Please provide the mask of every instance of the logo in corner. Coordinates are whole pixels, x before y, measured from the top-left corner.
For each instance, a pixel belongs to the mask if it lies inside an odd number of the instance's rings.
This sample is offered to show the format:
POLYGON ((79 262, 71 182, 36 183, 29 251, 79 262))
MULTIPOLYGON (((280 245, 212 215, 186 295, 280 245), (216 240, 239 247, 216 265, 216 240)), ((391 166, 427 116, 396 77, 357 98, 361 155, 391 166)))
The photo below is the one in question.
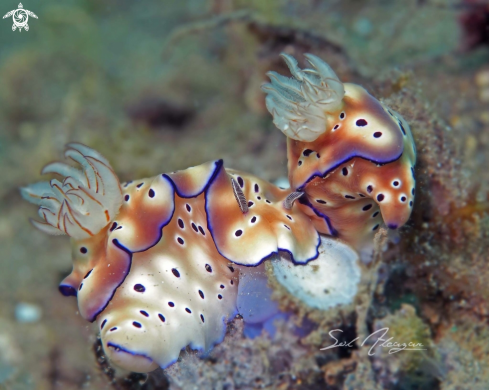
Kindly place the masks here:
POLYGON ((28 20, 29 16, 38 19, 37 15, 30 11, 24 9, 22 3, 19 3, 18 8, 9 12, 3 16, 3 20, 4 19, 11 16, 13 20, 12 31, 14 31, 18 28, 20 33, 23 27, 27 32, 29 29, 28 20))

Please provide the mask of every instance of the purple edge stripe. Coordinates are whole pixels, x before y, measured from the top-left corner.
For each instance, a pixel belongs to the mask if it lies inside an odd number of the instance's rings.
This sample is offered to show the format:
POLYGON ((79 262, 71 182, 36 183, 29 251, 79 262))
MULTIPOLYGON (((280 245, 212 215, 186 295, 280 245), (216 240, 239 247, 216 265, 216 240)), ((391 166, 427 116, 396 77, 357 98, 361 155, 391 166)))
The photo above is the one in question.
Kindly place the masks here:
POLYGON ((401 158, 403 153, 404 147, 403 147, 399 155, 395 158, 391 160, 385 161, 378 161, 357 155, 351 155, 346 158, 340 162, 330 168, 328 168, 323 172, 317 171, 310 176, 304 183, 297 187, 296 191, 304 192, 304 186, 317 177, 319 178, 323 178, 341 165, 346 163, 354 158, 361 158, 376 164, 383 165, 394 162, 401 158))
POLYGON ((316 259, 319 255, 319 248, 321 241, 319 233, 316 230, 317 238, 317 244, 315 250, 316 252, 311 258, 300 261, 296 260, 293 254, 290 250, 283 248, 277 248, 277 250, 270 253, 263 257, 261 260, 254 264, 242 264, 231 259, 226 256, 222 253, 218 247, 214 238, 214 234, 209 218, 210 214, 207 207, 208 204, 207 199, 208 193, 208 189, 212 184, 220 171, 216 169, 216 170, 207 185, 205 189, 205 207, 207 223, 207 227, 210 232, 212 237, 215 244, 216 249, 219 253, 222 256, 231 262, 241 266, 254 267, 259 265, 274 255, 279 253, 281 251, 289 253, 291 259, 294 264, 306 264, 310 261, 316 259))
MULTIPOLYGON (((122 284, 129 273, 132 263, 132 257, 133 253, 142 252, 154 246, 161 239, 163 229, 173 217, 175 208, 173 208, 170 218, 160 226, 160 235, 157 241, 147 248, 136 252, 132 252, 119 243, 116 238, 111 242, 129 255, 128 268, 123 279, 115 289, 106 303, 89 321, 93 322, 100 313, 103 312, 113 297, 118 287, 122 284)), ((207 199, 207 191, 217 175, 223 167, 223 159, 215 161, 215 168, 213 173, 199 193, 187 196, 183 194, 179 193, 177 186, 169 176, 165 174, 161 175, 169 180, 172 186, 180 197, 185 198, 196 197, 206 190, 206 201, 207 199)), ((224 315, 221 320, 223 324, 221 335, 207 349, 191 344, 191 348, 197 350, 202 351, 206 354, 210 352, 214 346, 222 342, 225 336, 226 330, 226 318, 224 315)), ((116 344, 108 342, 107 346, 116 348, 123 352, 136 356, 140 356, 149 360, 155 361, 144 354, 135 353, 116 344)), ((66 293, 73 296, 73 289, 75 297, 77 293, 73 287, 65 285, 59 285, 60 292, 67 297, 66 293)), ((273 252, 266 256, 258 263, 252 266, 257 266, 270 257, 280 251, 288 252, 295 264, 302 264, 296 262, 293 255, 289 250, 278 248, 277 252, 273 252)), ((303 263, 305 263, 318 257, 319 253, 318 249, 321 243, 319 233, 318 236, 318 243, 316 247, 316 255, 303 263)), ((228 321, 232 319, 238 312, 235 307, 233 314, 229 317, 228 321)), ((164 368, 168 367, 177 361, 178 357, 167 364, 164 368)), ((213 238, 213 232, 207 217, 208 228, 213 238)), ((207 214, 207 200, 205 209, 207 214)), ((219 250, 216 245, 216 249, 219 250)))
MULTIPOLYGON (((175 209, 174 204, 174 193, 173 195, 173 208, 171 214, 168 219, 161 224, 159 228, 160 233, 158 237, 153 244, 150 245, 146 248, 136 251, 132 251, 127 248, 120 243, 117 239, 112 240, 112 243, 117 247, 125 252, 129 255, 128 267, 120 283, 116 286, 111 295, 107 300, 105 304, 92 316, 87 320, 90 322, 94 322, 99 314, 106 308, 112 299, 116 292, 116 291, 125 280, 130 271, 132 263, 132 256, 134 253, 143 252, 149 249, 157 244, 161 239, 163 234, 162 229, 172 220, 174 213, 175 209)), ((173 182, 170 181, 170 185, 173 186, 173 182)), ((166 179, 168 177, 163 177, 166 179)))
MULTIPOLYGON (((219 173, 223 167, 223 159, 219 159, 214 161, 214 169, 212 173, 206 181, 204 186, 200 189, 198 193, 192 194, 185 194, 180 192, 176 184, 169 175, 163 174, 172 184, 178 196, 182 198, 190 198, 199 196, 204 190, 207 194, 207 190, 210 186, 219 173)), ((190 346, 193 350, 197 350, 204 353, 204 356, 212 350, 214 346, 222 342, 224 339, 226 332, 226 323, 232 319, 238 312, 236 307, 233 313, 229 318, 227 322, 225 315, 220 319, 223 325, 222 329, 221 334, 211 345, 206 348, 194 344, 190 344, 190 346)), ((172 364, 176 361, 176 359, 170 363, 166 366, 161 368, 166 368, 172 364)), ((214 241, 211 228, 209 230, 214 241)), ((217 247, 215 248, 219 251, 217 247)), ((207 213, 207 207, 206 210, 207 213)))
POLYGON ((207 179, 203 187, 198 189, 196 193, 185 193, 181 192, 172 178, 169 174, 164 173, 162 176, 169 180, 178 196, 182 198, 193 198, 198 196, 207 189, 210 183, 214 178, 216 174, 223 166, 223 159, 219 159, 214 161, 214 169, 211 174, 207 179))
POLYGON ((129 250, 119 243, 117 239, 113 239, 112 242, 115 246, 127 253, 129 255, 128 264, 127 270, 125 271, 124 276, 120 282, 115 288, 110 296, 102 307, 89 318, 87 320, 90 322, 94 322, 99 314, 103 311, 104 311, 112 299, 116 292, 116 291, 124 281, 128 274, 129 274, 132 264, 132 259, 133 253, 129 251, 129 250))
MULTIPOLYGON (((222 316, 221 321, 223 325, 222 328, 221 333, 214 343, 213 342, 206 348, 190 343, 189 345, 192 350, 195 350, 202 354, 203 357, 207 356, 211 352, 215 345, 220 344, 224 339, 226 332, 226 323, 233 319, 238 312, 236 308, 233 313, 229 317, 226 322, 226 316, 222 316)), ((128 349, 122 347, 117 344, 111 342, 107 342, 107 347, 111 347, 116 348, 125 353, 127 353, 133 356, 139 356, 145 358, 149 360, 154 361, 154 360, 147 356, 143 354, 134 352, 128 349)), ((164 369, 170 366, 175 363, 178 359, 178 357, 169 362, 168 364, 160 367, 164 369)), ((182 350, 186 348, 186 346, 182 348, 182 350)))
POLYGON ((298 201, 302 204, 307 206, 311 208, 317 216, 323 218, 325 221, 330 231, 332 236, 336 236, 338 235, 338 231, 334 228, 329 217, 326 215, 317 210, 310 202, 307 198, 303 197, 300 197, 298 201))
MULTIPOLYGON (((191 349, 205 353, 204 355, 208 354, 213 348, 216 345, 223 341, 226 333, 226 323, 232 319, 238 312, 236 307, 233 312, 229 317, 227 322, 225 316, 221 317, 221 321, 223 325, 220 336, 206 348, 193 344, 195 345, 190 344, 191 349)), ((201 194, 205 190, 207 189, 217 174, 223 166, 223 160, 216 160, 214 172, 199 193, 188 196, 183 196, 177 192, 178 190, 175 184, 170 177, 165 174, 161 175, 169 180, 177 193, 180 197, 185 198, 195 197, 201 194)), ((136 356, 140 356, 148 359, 154 362, 154 360, 143 354, 136 353, 110 342, 106 346, 117 348, 121 351, 136 356)), ((117 240, 113 240, 114 244, 131 255, 130 263, 132 262, 132 253, 121 245, 117 240)), ((103 309, 99 311, 95 317, 103 311, 110 301, 115 293, 116 289, 121 285, 119 284, 103 309)), ((168 367, 177 361, 178 357, 170 362, 165 366, 161 366, 163 369, 168 367)), ((162 226, 161 230, 172 219, 174 211, 173 209, 172 216, 167 223, 162 226)), ((129 273, 131 264, 130 264, 129 269, 125 276, 129 273)), ((144 250, 150 249, 148 248, 144 250)))
MULTIPOLYGON (((116 292, 116 291, 124 281, 130 271, 132 263, 132 256, 134 253, 143 252, 156 245, 161 239, 163 234, 162 229, 172 220, 175 211, 174 202, 174 193, 173 196, 173 209, 169 219, 163 222, 159 229, 160 233, 155 242, 146 248, 136 251, 131 251, 120 243, 116 238, 111 242, 120 249, 127 253, 129 257, 128 267, 121 281, 114 290, 101 309, 100 309, 92 316, 87 320, 90 322, 94 322, 99 314, 106 308, 112 299, 116 292)), ((214 162, 215 166, 213 173, 207 181, 204 187, 196 194, 187 194, 188 196, 179 192, 178 188, 171 178, 166 174, 162 174, 162 177, 167 180, 179 197, 185 198, 196 197, 206 190, 213 179, 223 166, 223 160, 221 159, 214 162)), ((59 288, 61 293, 66 296, 61 290, 61 285, 59 288)), ((74 292, 76 297, 76 288, 74 292)))
MULTIPOLYGON (((126 353, 127 353, 133 356, 139 356, 147 359, 153 362, 153 359, 145 355, 140 353, 136 353, 129 350, 123 347, 111 342, 107 342, 107 347, 112 347, 118 349, 123 352, 126 353)), ((175 361, 177 360, 176 358, 175 361)))
POLYGON ((64 296, 66 297, 71 296, 77 296, 77 290, 72 286, 64 284, 60 284, 58 288, 60 293, 64 296))

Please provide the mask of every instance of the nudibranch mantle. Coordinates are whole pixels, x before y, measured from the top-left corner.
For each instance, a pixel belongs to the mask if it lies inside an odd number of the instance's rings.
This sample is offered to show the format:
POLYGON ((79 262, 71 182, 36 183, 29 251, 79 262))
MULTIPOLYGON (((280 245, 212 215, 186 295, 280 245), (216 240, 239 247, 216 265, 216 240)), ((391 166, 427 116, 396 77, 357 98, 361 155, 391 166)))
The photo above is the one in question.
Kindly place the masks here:
POLYGON ((316 56, 309 54, 305 56, 314 69, 300 69, 294 57, 282 54, 294 78, 289 78, 270 72, 271 83, 263 85, 263 89, 267 94, 266 103, 277 127, 287 136, 289 181, 293 190, 304 192, 305 196, 300 199, 300 206, 304 213, 310 216, 319 232, 340 237, 359 249, 371 243, 373 236, 383 221, 390 228, 399 228, 408 221, 413 205, 415 189, 414 167, 416 160, 415 144, 408 124, 401 116, 374 98, 363 87, 349 83, 342 83, 328 65, 316 56))
POLYGON ((363 88, 354 84, 345 83, 345 90, 344 103, 341 111, 326 118, 326 131, 313 142, 306 142, 298 140, 288 139, 289 159, 288 163, 291 185, 298 190, 302 190, 305 185, 316 177, 323 177, 340 165, 354 158, 359 157, 377 164, 385 164, 395 161, 400 158, 404 149, 403 136, 397 118, 386 114, 386 109, 363 88), (304 156, 305 149, 313 152, 307 152, 304 156))
POLYGON ((302 264, 314 259, 318 256, 318 248, 320 244, 319 236, 310 223, 309 218, 301 213, 296 211, 300 205, 296 205, 290 210, 285 209, 283 203, 291 191, 281 189, 265 181, 243 172, 228 170, 229 174, 234 177, 241 188, 248 202, 249 211, 245 214, 241 213, 229 213, 230 208, 235 207, 236 203, 226 175, 217 176, 215 181, 206 194, 206 208, 209 225, 219 252, 225 257, 236 264, 255 266, 279 251, 291 253, 294 263, 302 264), (255 249, 250 253, 250 246, 255 249), (232 232, 231 238, 227 232, 232 232))
MULTIPOLYGON (((180 350, 188 345, 205 353, 223 338, 226 322, 235 315, 239 277, 232 264, 255 266, 282 251, 290 253, 294 262, 303 264, 317 257, 320 238, 309 218, 300 211, 297 201, 290 210, 282 205, 289 192, 245 173, 224 169, 222 159, 180 171, 130 182, 122 186, 107 161, 102 165, 82 164, 86 177, 97 177, 100 183, 87 189, 87 182, 79 180, 75 186, 72 176, 65 176, 64 181, 32 185, 21 189, 24 198, 45 208, 45 198, 55 195, 63 206, 49 209, 56 218, 45 218, 41 229, 50 233, 74 235, 72 239, 74 271, 60 284, 60 291, 66 295, 76 295, 81 315, 89 321, 97 321, 106 354, 114 363, 129 370, 143 372, 167 366, 176 360, 180 350), (118 210, 105 206, 111 218, 104 225, 97 219, 97 226, 88 219, 80 219, 78 214, 64 212, 77 206, 78 198, 70 195, 76 189, 93 198, 100 187, 111 195, 117 188, 121 202, 118 210), (233 193, 232 179, 236 181, 248 200, 248 211, 243 213, 233 193), (90 225, 90 234, 77 234, 86 231, 83 223, 90 225), (70 223, 83 229, 71 230, 70 223), (65 215, 72 219, 67 223, 62 221, 65 215)), ((75 150, 83 156, 77 162, 88 160, 98 153, 83 145, 70 143, 66 152, 68 156, 75 150)), ((75 172, 75 168, 67 166, 52 172, 69 175, 75 172)))

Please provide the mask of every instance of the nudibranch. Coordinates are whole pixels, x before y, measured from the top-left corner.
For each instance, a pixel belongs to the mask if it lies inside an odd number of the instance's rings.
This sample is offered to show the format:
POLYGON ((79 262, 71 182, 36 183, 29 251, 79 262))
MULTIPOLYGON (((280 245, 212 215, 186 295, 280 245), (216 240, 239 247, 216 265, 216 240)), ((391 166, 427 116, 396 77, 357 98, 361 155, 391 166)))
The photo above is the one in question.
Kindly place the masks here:
POLYGON ((305 264, 318 257, 321 240, 310 219, 300 211, 300 205, 290 201, 290 190, 284 190, 248 174, 224 168, 222 160, 213 161, 184 170, 121 184, 109 162, 97 152, 84 145, 73 143, 67 146, 65 156, 80 164, 82 169, 58 162, 47 165, 42 172, 60 174, 64 179, 34 184, 21 189, 23 198, 38 205, 41 222, 33 221, 35 226, 48 234, 66 234, 72 239, 73 272, 60 283, 61 294, 76 296, 80 313, 86 320, 97 323, 106 355, 115 364, 130 371, 147 372, 159 367, 166 367, 176 361, 181 350, 187 346, 206 353, 224 338, 226 322, 237 314, 238 267, 255 266, 285 251, 296 264, 305 264))
POLYGON ((360 86, 350 83, 342 83, 332 69, 322 59, 310 54, 305 55, 312 68, 300 69, 296 60, 290 55, 282 54, 293 77, 289 78, 273 72, 268 72, 271 82, 262 87, 267 94, 266 104, 276 126, 288 137, 287 144, 289 180, 291 188, 298 193, 301 210, 310 217, 319 232, 340 237, 358 249, 370 244, 377 229, 384 223, 391 229, 399 228, 408 221, 413 206, 415 191, 414 167, 416 160, 415 143, 408 124, 400 115, 381 103, 360 86))

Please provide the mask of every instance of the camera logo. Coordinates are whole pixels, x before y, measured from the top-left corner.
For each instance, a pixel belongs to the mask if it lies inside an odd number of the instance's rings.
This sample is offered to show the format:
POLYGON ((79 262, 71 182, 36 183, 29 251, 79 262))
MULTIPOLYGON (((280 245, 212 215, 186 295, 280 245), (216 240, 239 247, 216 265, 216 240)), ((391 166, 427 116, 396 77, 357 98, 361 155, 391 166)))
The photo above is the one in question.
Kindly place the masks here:
POLYGON ((19 3, 18 8, 7 13, 3 18, 4 19, 11 16, 13 20, 12 31, 19 30, 19 32, 24 28, 27 32, 29 29, 28 20, 30 16, 37 19, 39 18, 32 12, 28 10, 24 9, 22 3, 19 3))

